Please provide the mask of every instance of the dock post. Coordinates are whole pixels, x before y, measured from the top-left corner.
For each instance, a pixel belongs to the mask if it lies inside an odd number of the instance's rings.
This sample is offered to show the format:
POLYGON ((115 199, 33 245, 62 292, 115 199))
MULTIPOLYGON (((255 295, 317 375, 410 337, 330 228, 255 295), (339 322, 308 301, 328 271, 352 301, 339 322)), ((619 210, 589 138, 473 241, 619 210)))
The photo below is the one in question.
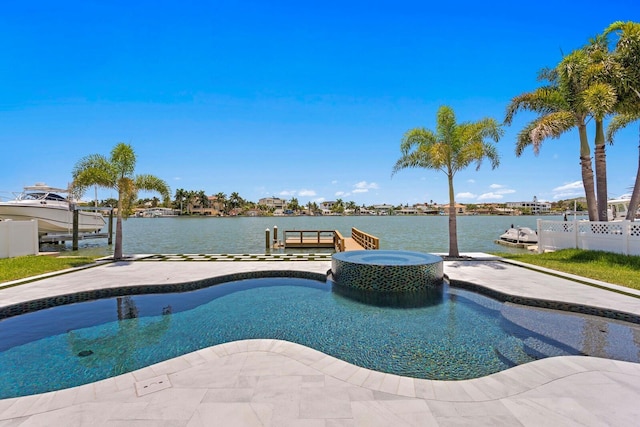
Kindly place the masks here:
POLYGON ((109 215, 108 234, 108 245, 112 245, 113 237, 113 208, 111 208, 111 210, 109 211, 109 215))
POLYGON ((278 239, 278 227, 274 225, 273 230, 274 231, 273 238, 274 246, 277 245, 278 239))
POLYGON ((79 217, 79 211, 75 208, 73 211, 73 230, 72 239, 73 237, 72 246, 72 250, 77 252, 78 248, 78 239, 79 217))
POLYGON ((268 252, 269 251, 271 247, 270 236, 270 230, 268 227, 265 231, 265 248, 268 252))

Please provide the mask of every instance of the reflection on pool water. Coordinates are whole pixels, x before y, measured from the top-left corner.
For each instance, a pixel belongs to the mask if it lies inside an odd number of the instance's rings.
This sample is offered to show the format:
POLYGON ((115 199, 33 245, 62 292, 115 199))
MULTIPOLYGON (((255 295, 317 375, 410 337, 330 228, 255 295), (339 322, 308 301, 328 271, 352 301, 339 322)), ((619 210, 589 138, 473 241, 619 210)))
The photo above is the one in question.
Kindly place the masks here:
POLYGON ((363 304, 333 292, 328 283, 292 278, 263 278, 226 283, 190 292, 122 297, 56 307, 0 320, 0 398, 32 394, 74 386, 121 374, 212 345, 243 339, 268 338, 287 340, 308 346, 356 365, 379 371, 426 379, 465 379, 483 376, 543 357, 583 354, 638 362, 640 350, 640 326, 608 319, 506 304, 469 291, 444 285, 441 292, 433 294, 431 302, 421 307, 400 309, 363 304))

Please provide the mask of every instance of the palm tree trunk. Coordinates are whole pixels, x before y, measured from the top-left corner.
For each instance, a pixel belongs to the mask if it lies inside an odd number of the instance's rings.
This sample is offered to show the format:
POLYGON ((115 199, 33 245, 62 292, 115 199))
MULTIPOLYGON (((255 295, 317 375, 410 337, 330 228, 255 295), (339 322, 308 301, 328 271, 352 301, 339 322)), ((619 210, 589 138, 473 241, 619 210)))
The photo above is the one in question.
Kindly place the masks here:
POLYGON ((448 218, 449 226, 449 257, 459 257, 459 252, 457 238, 457 222, 455 204, 454 190, 453 181, 453 175, 450 171, 448 174, 449 194, 449 220, 448 218))
POLYGON ((597 204, 594 187, 594 177, 592 165, 592 162, 586 129, 586 125, 580 124, 578 126, 580 138, 580 158, 583 184, 585 192, 588 213, 590 221, 598 221, 597 204))
POLYGON ((631 199, 629 203, 629 206, 626 219, 632 221, 634 221, 637 210, 640 203, 640 143, 638 147, 639 156, 639 160, 638 169, 634 186, 632 193, 631 199))
POLYGON ((122 250, 122 227, 123 205, 123 197, 122 190, 118 190, 118 207, 116 223, 116 235, 114 253, 114 260, 118 261, 122 259, 123 255, 122 250))
POLYGON ((597 201, 598 221, 608 221, 607 208, 607 202, 608 198, 607 185, 606 160, 605 147, 605 139, 602 119, 596 119, 595 152, 595 165, 596 183, 597 201))

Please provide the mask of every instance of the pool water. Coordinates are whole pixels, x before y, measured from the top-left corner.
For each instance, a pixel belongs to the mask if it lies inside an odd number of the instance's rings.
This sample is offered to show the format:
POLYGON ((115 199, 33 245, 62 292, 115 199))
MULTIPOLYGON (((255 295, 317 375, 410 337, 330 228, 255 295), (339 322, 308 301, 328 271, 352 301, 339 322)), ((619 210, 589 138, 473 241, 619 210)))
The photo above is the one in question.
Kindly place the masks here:
POLYGON ((364 304, 333 292, 329 283, 290 278, 261 278, 221 284, 191 292, 120 297, 56 307, 0 320, 0 398, 27 395, 76 386, 121 374, 209 346, 242 339, 269 338, 286 340, 305 345, 359 366, 379 371, 426 379, 456 380, 480 377, 544 357, 573 354, 583 354, 639 362, 640 326, 602 318, 506 304, 472 292, 444 285, 442 291, 425 306, 401 309, 364 304))

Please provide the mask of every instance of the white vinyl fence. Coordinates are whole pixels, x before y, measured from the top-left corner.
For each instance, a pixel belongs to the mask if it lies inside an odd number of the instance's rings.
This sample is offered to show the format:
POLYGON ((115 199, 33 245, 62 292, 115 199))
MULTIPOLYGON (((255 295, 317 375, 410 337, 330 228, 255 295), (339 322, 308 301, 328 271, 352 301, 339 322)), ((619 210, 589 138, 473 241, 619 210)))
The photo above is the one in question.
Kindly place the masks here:
POLYGON ((609 222, 573 221, 554 221, 538 219, 537 223, 538 243, 538 252, 542 253, 546 250, 556 250, 570 248, 605 251, 631 255, 640 255, 640 222, 622 221, 609 222))
POLYGON ((2 220, 0 223, 0 258, 8 258, 27 255, 35 255, 39 253, 38 230, 38 225, 37 220, 22 221, 2 220))

